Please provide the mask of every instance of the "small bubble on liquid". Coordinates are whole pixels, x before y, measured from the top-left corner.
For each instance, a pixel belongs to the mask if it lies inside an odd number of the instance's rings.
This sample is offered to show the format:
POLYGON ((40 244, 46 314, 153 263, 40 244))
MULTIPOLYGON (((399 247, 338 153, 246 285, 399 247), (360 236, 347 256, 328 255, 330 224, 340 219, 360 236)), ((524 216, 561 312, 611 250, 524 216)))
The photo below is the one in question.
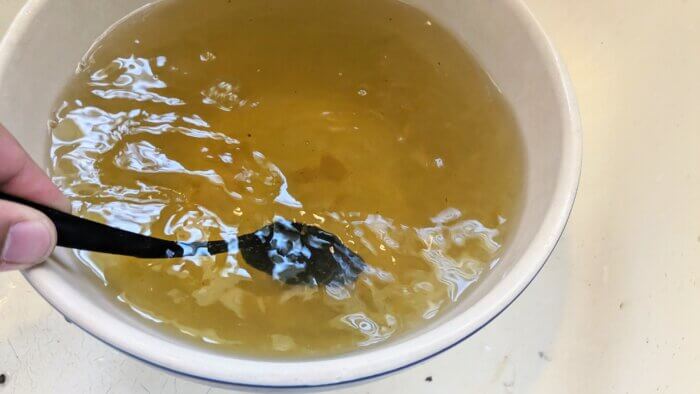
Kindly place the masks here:
POLYGON ((365 96, 369 93, 364 89, 361 89, 356 93, 359 93, 357 94, 361 96, 365 96))
POLYGON ((201 61, 203 62, 207 62, 212 61, 216 59, 216 57, 212 52, 208 51, 207 51, 199 55, 201 61))

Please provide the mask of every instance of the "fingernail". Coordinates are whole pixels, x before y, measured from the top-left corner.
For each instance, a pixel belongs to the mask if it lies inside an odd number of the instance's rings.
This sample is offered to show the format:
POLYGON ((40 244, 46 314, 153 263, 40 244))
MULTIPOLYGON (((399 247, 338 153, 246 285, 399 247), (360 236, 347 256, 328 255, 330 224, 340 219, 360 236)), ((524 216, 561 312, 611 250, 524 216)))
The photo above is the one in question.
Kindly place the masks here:
POLYGON ((51 230, 45 222, 35 220, 22 222, 12 225, 9 230, 0 255, 2 262, 12 266, 7 268, 24 268, 24 266, 41 262, 45 260, 51 252, 52 248, 53 235, 51 230))

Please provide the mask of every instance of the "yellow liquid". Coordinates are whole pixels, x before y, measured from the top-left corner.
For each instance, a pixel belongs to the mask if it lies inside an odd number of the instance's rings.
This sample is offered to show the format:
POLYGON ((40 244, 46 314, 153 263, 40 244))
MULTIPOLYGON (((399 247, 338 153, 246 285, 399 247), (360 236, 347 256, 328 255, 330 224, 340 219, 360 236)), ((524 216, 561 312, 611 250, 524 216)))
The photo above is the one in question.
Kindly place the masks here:
POLYGON ((257 230, 278 216, 318 226, 333 233, 367 262, 370 267, 353 286, 327 288, 284 285, 247 265, 238 254, 151 261, 81 252, 77 255, 104 281, 107 291, 140 316, 178 335, 219 350, 260 357, 311 357, 344 352, 381 343, 428 322, 460 298, 498 258, 517 217, 522 192, 523 156, 515 120, 497 89, 464 48, 437 23, 415 9, 391 0, 230 0, 193 1, 162 1, 135 13, 106 34, 81 63, 72 82, 66 87, 52 123, 53 179, 72 200, 75 213, 135 232, 184 241, 227 239, 257 230))

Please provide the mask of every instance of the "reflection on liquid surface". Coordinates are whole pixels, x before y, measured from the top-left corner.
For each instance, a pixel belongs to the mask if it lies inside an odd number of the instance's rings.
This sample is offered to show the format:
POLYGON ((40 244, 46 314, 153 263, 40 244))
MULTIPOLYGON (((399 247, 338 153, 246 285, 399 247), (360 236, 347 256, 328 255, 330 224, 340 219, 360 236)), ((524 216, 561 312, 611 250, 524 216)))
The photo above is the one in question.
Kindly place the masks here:
POLYGON ((140 11, 112 31, 85 57, 51 121, 54 181, 72 198, 75 213, 129 230, 180 241, 228 240, 270 224, 276 216, 315 225, 333 233, 369 264, 354 284, 312 287, 283 285, 265 273, 251 268, 238 254, 149 261, 79 252, 79 257, 97 273, 112 294, 141 317, 200 342, 244 354, 311 356, 336 353, 378 344, 432 319, 456 300, 497 260, 518 210, 523 164, 516 126, 496 88, 454 39, 424 14, 392 1, 264 1, 250 0, 197 2, 164 1, 140 11))

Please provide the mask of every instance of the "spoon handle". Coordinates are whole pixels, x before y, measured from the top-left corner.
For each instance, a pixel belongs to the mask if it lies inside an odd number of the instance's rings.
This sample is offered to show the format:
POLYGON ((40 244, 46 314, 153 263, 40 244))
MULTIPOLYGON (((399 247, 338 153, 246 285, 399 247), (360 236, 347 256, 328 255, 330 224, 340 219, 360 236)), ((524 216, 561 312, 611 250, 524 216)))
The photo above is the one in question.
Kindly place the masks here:
POLYGON ((27 206, 39 211, 46 215, 55 225, 57 232, 57 245, 64 247, 82 250, 137 257, 142 258, 161 258, 182 257, 185 252, 180 243, 147 236, 123 230, 82 218, 27 200, 0 192, 0 199, 27 206))

